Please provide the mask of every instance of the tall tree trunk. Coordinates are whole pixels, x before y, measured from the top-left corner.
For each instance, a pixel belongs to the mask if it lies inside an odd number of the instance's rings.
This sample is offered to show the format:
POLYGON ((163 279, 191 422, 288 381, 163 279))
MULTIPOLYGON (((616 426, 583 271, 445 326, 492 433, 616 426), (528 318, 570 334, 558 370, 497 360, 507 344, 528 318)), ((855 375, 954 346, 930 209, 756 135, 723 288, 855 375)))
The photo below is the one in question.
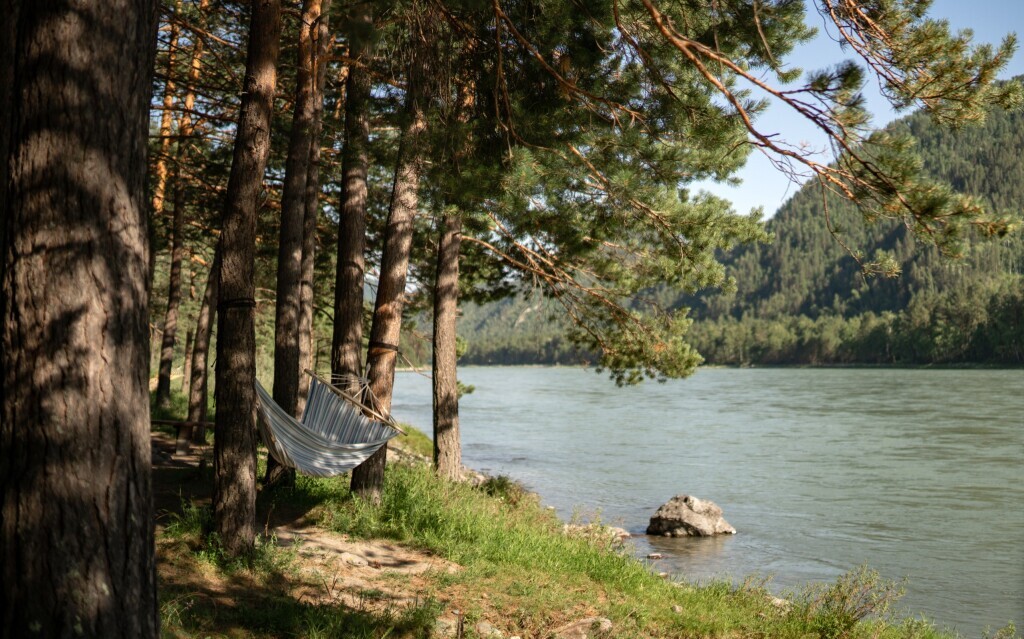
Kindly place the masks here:
MULTIPOLYGON (((15 74, 15 65, 5 62, 15 60, 16 46, 16 26, 18 22, 18 12, 21 0, 0 0, 0 10, 6 19, 0 21, 0 251, 6 244, 8 205, 7 190, 8 186, 10 146, 14 103, 13 98, 13 85, 15 74)), ((6 270, 6 261, 0 252, 0 283, 6 270)), ((1 318, 4 309, 0 308, 1 318)))
MULTIPOLYGON (((160 137, 160 150, 154 166, 153 194, 151 208, 151 223, 149 227, 149 235, 151 250, 148 259, 149 277, 154 278, 157 251, 155 242, 158 226, 154 220, 163 215, 166 187, 169 176, 167 158, 169 157, 172 140, 171 135, 175 87, 175 67, 180 29, 176 21, 172 20, 169 25, 168 52, 165 82, 159 133, 160 137)), ((176 0, 174 10, 175 18, 180 13, 181 0, 176 0)), ((149 281, 147 285, 151 295, 153 282, 149 281)))
MULTIPOLYGON (((178 312, 181 298, 182 262, 184 251, 184 244, 182 236, 184 225, 184 216, 183 189, 176 188, 174 206, 172 233, 172 248, 167 309, 165 314, 156 398, 158 407, 167 408, 170 404, 171 376, 178 318, 178 312)), ((181 147, 184 143, 179 141, 179 156, 181 147)), ((175 169, 176 179, 179 170, 175 169)))
POLYGON ((183 361, 183 372, 181 390, 183 395, 187 397, 189 394, 189 385, 191 378, 192 350, 193 346, 193 330, 187 330, 186 337, 183 361))
POLYGON ((324 96, 328 63, 332 43, 329 25, 331 0, 321 0, 321 16, 314 32, 314 53, 313 66, 315 79, 314 111, 311 132, 310 154, 306 184, 301 279, 299 326, 299 389, 297 413, 302 415, 309 390, 310 378, 301 372, 306 369, 314 369, 314 337, 313 332, 315 259, 317 244, 317 224, 319 213, 319 175, 321 156, 321 141, 324 107, 324 96))
MULTIPOLYGON (((383 248, 378 286, 367 358, 367 374, 370 390, 380 411, 386 414, 390 412, 409 261, 411 252, 414 221, 417 212, 419 182, 422 169, 423 139, 427 126, 424 110, 426 101, 422 95, 425 75, 424 61, 420 55, 413 63, 408 82, 406 108, 408 120, 402 136, 383 248)), ((387 449, 387 444, 351 472, 351 492, 374 502, 379 501, 382 488, 387 449)))
POLYGON ((214 526, 228 555, 237 555, 252 548, 255 540, 256 452, 255 337, 254 262, 257 207, 270 147, 269 143, 281 25, 280 0, 253 0, 246 70, 223 223, 219 289, 216 382, 216 411, 214 453, 215 490, 214 495, 214 526))
MULTIPOLYGON (((297 61, 296 91, 283 188, 277 272, 275 342, 273 396, 276 403, 292 416, 298 417, 299 373, 300 364, 299 347, 299 324, 305 200, 312 136, 316 77, 313 68, 313 52, 312 29, 320 17, 321 0, 304 0, 300 21, 297 61)), ((295 470, 281 466, 268 452, 265 484, 294 485, 295 470)))
POLYGON ((367 185, 370 120, 371 78, 366 67, 373 54, 372 47, 374 23, 371 3, 357 3, 351 8, 355 13, 349 17, 348 27, 350 56, 354 61, 349 67, 346 83, 345 108, 345 142, 342 154, 342 208, 339 219, 337 263, 331 365, 333 376, 362 375, 363 299, 365 272, 367 185))
POLYGON ((459 254, 461 239, 461 218, 457 215, 445 215, 440 222, 440 227, 434 295, 433 358, 432 372, 433 402, 434 460, 438 475, 454 480, 461 475, 461 449, 459 429, 456 332, 459 278, 459 254))
MULTIPOLYGON (((433 404, 433 448, 435 468, 440 476, 455 480, 461 476, 461 447, 459 425, 459 393, 457 375, 457 326, 460 253, 462 221, 458 215, 444 215, 440 221, 434 296, 433 362, 432 388, 433 404)), ((456 117, 460 125, 466 125, 470 120, 475 102, 475 81, 468 69, 463 66, 458 79, 458 107, 456 117)), ((453 165, 456 176, 460 175, 462 163, 472 151, 472 136, 468 133, 466 138, 455 142, 463 148, 455 154, 453 165)), ((463 60, 471 60, 476 48, 470 43, 464 53, 463 60)), ((467 130, 464 126, 448 128, 455 131, 467 130)))
MULTIPOLYGON (((179 117, 176 156, 171 184, 173 185, 172 248, 167 307, 164 320, 156 397, 157 405, 166 409, 170 404, 171 376, 181 295, 182 265, 185 250, 183 234, 185 210, 185 191, 180 169, 187 160, 190 139, 194 133, 194 126, 191 114, 195 104, 195 88, 199 79, 204 46, 203 37, 194 37, 189 66, 187 88, 182 110, 179 117)), ((200 0, 199 11, 201 16, 205 16, 209 0, 200 0)), ((176 4, 180 10, 180 1, 176 4)))
POLYGON ((0 637, 158 637, 158 622, 154 555, 148 379, 148 251, 145 179, 149 105, 157 23, 156 4, 113 0, 86 3, 2 1, 0 5, 6 34, 0 65, 11 87, 2 89, 17 109, 4 105, 6 150, 3 199, 3 278, 0 287, 0 578, 0 637))
POLYGON ((176 454, 188 454, 190 442, 201 445, 206 443, 206 428, 202 423, 207 420, 208 374, 208 356, 211 337, 211 331, 216 315, 216 301, 218 297, 218 281, 220 269, 221 249, 218 242, 208 276, 196 324, 189 388, 189 407, 187 421, 197 425, 186 424, 179 427, 177 434, 176 454))

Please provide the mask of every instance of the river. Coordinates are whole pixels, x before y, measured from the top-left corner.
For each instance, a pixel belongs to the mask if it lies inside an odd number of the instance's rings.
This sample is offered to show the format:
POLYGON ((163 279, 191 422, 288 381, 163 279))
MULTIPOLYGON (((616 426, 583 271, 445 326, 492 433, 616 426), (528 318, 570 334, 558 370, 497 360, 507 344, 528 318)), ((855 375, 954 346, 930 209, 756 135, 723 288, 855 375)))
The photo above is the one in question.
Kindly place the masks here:
MULTIPOLYGON (((864 563, 891 579, 907 579, 907 593, 899 605, 906 616, 921 616, 971 638, 1024 616, 1024 371, 851 369, 701 369, 693 378, 617 389, 606 377, 576 368, 468 367, 460 370, 460 380, 477 388, 460 402, 464 464, 489 473, 509 475, 537 492, 567 520, 576 512, 641 534, 655 509, 675 494, 688 493, 717 502, 739 534, 711 539, 669 539, 641 536, 631 539, 639 554, 663 553, 655 568, 696 582, 753 575, 772 576, 771 589, 782 596, 811 581, 828 581, 864 563)), ((414 373, 398 373, 392 412, 397 418, 430 432, 430 380, 414 373)))

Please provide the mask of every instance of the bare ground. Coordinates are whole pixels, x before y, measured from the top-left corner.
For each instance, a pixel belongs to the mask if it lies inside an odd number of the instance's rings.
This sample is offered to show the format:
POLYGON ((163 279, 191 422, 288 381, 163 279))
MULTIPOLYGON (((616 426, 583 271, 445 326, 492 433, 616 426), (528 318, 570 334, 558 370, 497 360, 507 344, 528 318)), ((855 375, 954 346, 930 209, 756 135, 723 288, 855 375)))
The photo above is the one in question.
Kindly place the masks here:
MULTIPOLYGON (((459 571, 459 566, 429 553, 387 540, 354 539, 318 527, 303 511, 277 503, 270 511, 257 513, 265 536, 281 547, 294 550, 286 570, 270 588, 277 595, 309 604, 335 606, 367 613, 396 612, 422 604, 428 597, 443 604, 445 611, 440 617, 452 624, 462 596, 457 587, 448 592, 438 592, 434 576, 459 571)), ((197 560, 180 541, 159 534, 186 503, 209 504, 211 500, 210 469, 212 465, 212 449, 208 446, 193 447, 190 455, 174 456, 174 438, 166 434, 153 432, 154 497, 157 527, 158 576, 162 588, 188 599, 187 608, 197 601, 214 608, 238 608, 241 604, 258 605, 267 594, 268 584, 256 577, 242 573, 226 575, 209 564, 197 560)), ((209 628, 230 636, 246 636, 244 628, 209 628)))

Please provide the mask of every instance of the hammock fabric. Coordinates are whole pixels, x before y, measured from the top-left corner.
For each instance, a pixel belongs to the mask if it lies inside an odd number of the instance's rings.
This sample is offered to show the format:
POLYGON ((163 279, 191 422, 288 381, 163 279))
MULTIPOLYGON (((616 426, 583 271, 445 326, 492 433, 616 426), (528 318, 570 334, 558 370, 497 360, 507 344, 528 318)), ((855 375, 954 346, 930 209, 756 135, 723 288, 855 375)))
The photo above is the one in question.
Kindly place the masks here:
POLYGON ((389 424, 369 418, 358 408, 345 399, 330 385, 313 376, 305 409, 301 421, 296 420, 277 404, 257 380, 256 387, 258 398, 259 429, 265 444, 276 460, 285 466, 295 468, 303 474, 320 477, 328 477, 344 473, 359 465, 400 432, 389 424))

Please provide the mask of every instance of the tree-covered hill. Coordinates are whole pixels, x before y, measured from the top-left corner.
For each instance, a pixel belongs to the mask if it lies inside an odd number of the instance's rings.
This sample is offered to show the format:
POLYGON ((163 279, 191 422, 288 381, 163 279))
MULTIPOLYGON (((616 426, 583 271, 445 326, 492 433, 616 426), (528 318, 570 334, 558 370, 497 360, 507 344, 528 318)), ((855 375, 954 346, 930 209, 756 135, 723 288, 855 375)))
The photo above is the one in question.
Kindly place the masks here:
MULTIPOLYGON (((807 184, 767 224, 775 239, 772 243, 741 246, 725 257, 728 271, 736 282, 735 294, 711 290, 692 295, 667 290, 656 293, 668 305, 690 307, 695 321, 688 336, 710 364, 898 364, 961 363, 1022 364, 1024 358, 1024 243, 1020 231, 999 240, 965 241, 960 259, 943 258, 934 246, 921 248, 908 228, 889 219, 866 224, 854 205, 831 196, 824 199, 817 184, 807 184), (892 258, 888 263, 900 270, 897 277, 865 276, 861 263, 892 258)), ((1024 204, 1024 113, 999 110, 991 114, 985 123, 953 131, 936 128, 925 115, 913 114, 893 124, 889 129, 914 136, 927 171, 962 193, 976 196, 996 214, 1019 212, 1024 204)), ((565 327, 554 302, 522 297, 496 304, 466 307, 459 331, 469 342, 466 363, 567 363, 581 360, 581 355, 567 348, 561 336, 565 327)))

